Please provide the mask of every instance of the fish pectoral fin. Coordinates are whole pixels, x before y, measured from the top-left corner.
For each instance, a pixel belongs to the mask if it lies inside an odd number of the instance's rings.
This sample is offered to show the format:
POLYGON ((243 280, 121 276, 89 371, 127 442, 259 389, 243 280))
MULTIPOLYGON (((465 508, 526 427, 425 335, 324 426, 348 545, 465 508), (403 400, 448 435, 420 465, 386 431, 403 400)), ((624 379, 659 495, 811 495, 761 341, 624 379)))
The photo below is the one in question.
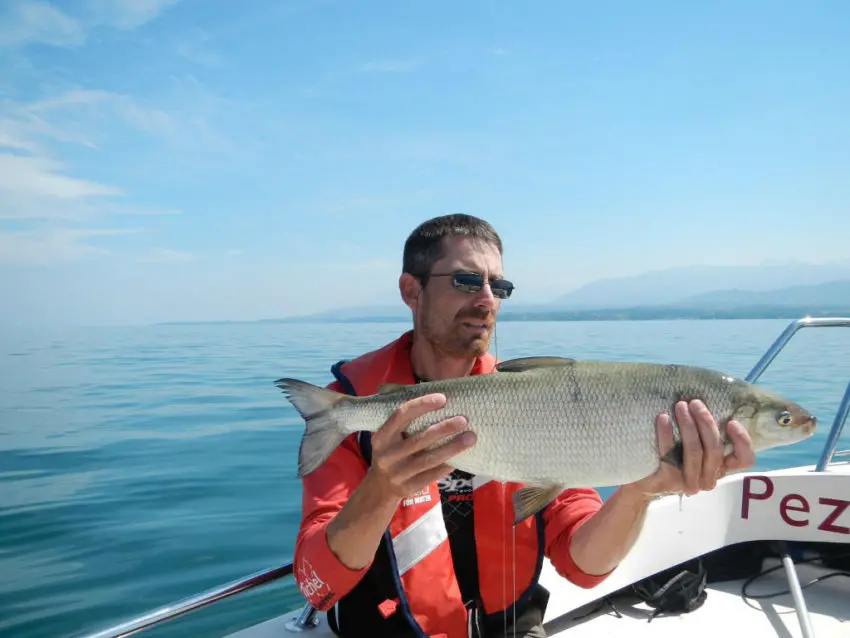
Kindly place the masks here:
MULTIPOLYGON (((672 448, 660 458, 661 461, 670 465, 679 470, 682 470, 684 466, 684 448, 681 440, 676 440, 672 448)), ((724 440, 724 455, 730 454, 734 451, 734 447, 732 443, 724 440)))
POLYGON ((512 501, 514 516, 514 525, 518 524, 527 518, 534 515, 541 510, 556 498, 563 490, 562 486, 554 485, 525 487, 518 490, 513 494, 512 501))
POLYGON ((683 468, 684 454, 684 449, 681 441, 676 441, 672 448, 664 455, 660 459, 662 462, 667 463, 680 470, 683 468))
POLYGON ((378 386, 377 390, 377 394, 385 394, 397 391, 406 387, 406 386, 402 384, 392 383, 386 383, 378 386))
POLYGON ((571 365, 575 363, 575 359, 563 357, 547 356, 540 356, 538 357, 524 357, 503 361, 497 364, 495 368, 497 372, 521 372, 536 369, 550 367, 559 367, 571 365))

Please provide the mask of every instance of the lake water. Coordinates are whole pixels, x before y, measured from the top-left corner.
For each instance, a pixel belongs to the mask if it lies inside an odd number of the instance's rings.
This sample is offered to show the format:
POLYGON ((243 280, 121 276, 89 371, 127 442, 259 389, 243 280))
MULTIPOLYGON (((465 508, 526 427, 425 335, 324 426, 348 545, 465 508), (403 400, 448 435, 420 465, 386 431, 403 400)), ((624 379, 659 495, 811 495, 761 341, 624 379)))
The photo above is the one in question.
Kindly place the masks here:
MULTIPOLYGON (((271 382, 284 374, 323 384, 330 380, 329 365, 386 343, 408 327, 402 324, 218 324, 70 330, 36 338, 0 337, 0 362, 0 636, 19 638, 74 636, 290 559, 299 517, 300 492, 294 469, 302 422, 271 382)), ((745 376, 787 321, 500 323, 497 342, 499 358, 538 354, 698 364, 745 376)), ((760 382, 802 403, 821 418, 821 430, 808 442, 766 453, 757 460, 759 469, 815 462, 850 374, 850 329, 805 329, 798 333, 760 382)), ((300 600, 290 581, 208 607, 142 636, 218 636, 291 609, 300 600)), ((843 435, 841 448, 850 447, 850 435, 843 435)))

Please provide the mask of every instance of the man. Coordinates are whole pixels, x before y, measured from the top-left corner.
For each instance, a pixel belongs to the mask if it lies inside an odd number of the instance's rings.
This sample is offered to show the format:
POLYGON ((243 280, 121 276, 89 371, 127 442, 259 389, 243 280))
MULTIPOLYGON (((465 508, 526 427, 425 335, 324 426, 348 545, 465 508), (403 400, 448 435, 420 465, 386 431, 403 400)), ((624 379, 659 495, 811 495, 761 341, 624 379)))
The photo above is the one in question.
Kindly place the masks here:
MULTIPOLYGON (((593 489, 568 489, 536 515, 512 527, 511 494, 522 486, 489 482, 450 469, 451 457, 474 443, 474 435, 468 431, 430 452, 424 449, 433 442, 463 431, 466 423, 459 417, 437 423, 421 434, 407 437, 401 433, 412 419, 444 405, 445 397, 431 394, 403 404, 373 437, 364 432, 348 437, 319 469, 303 478, 302 521, 295 546, 295 578, 300 590, 314 607, 327 611, 332 628, 342 636, 441 636, 451 638, 470 636, 545 636, 542 625, 547 593, 537 583, 543 554, 548 557, 561 575, 582 587, 593 587, 607 577, 628 552, 640 530, 647 504, 654 494, 681 491, 689 495, 714 488, 717 479, 729 470, 750 467, 754 454, 746 431, 736 422, 728 426, 735 450, 725 458, 718 428, 701 402, 674 406, 684 445, 684 468, 682 473, 664 463, 654 475, 616 490, 604 504, 593 489)), ((399 287, 403 301, 412 311, 413 329, 383 347, 332 368, 336 381, 328 387, 352 394, 373 394, 382 383, 410 383, 492 372, 496 361, 487 351, 501 301, 511 295, 513 285, 502 277, 502 242, 490 224, 469 215, 452 215, 435 218, 419 226, 406 241, 399 287)), ((669 417, 662 413, 657 420, 662 454, 674 444, 669 417)))

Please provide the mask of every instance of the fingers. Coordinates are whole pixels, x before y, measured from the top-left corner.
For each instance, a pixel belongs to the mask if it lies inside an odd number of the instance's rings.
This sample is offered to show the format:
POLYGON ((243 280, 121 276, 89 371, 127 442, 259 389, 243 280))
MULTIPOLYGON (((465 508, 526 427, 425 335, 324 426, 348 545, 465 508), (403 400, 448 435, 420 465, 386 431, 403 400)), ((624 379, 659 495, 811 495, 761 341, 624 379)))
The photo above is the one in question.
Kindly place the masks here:
POLYGON ((690 495, 696 494, 699 490, 700 475, 702 471, 703 461, 703 453, 701 440, 694 420, 690 412, 689 406, 684 400, 676 403, 674 408, 680 436, 683 446, 684 466, 682 470, 683 486, 685 494, 690 495))
POLYGON ((471 431, 466 431, 446 443, 432 449, 424 449, 411 456, 403 458, 397 469, 397 473, 401 481, 408 481, 412 477, 423 472, 429 471, 443 464, 456 455, 473 445, 476 439, 475 434, 471 431))
POLYGON ((694 417, 698 434, 701 442, 703 455, 701 472, 699 479, 699 488, 703 490, 710 490, 716 486, 719 468, 724 464, 724 447, 718 427, 713 417, 702 401, 694 401, 690 403, 691 413, 694 417))
POLYGON ((433 481, 437 481, 449 475, 454 470, 450 465, 442 464, 438 466, 422 472, 409 478, 405 484, 405 490, 408 494, 418 491, 433 481))
POLYGON ((403 403, 396 408, 390 417, 384 424, 373 436, 373 447, 381 447, 398 438, 407 425, 415 419, 429 412, 434 411, 444 406, 447 398, 441 394, 430 394, 412 399, 403 403))
POLYGON ((727 428, 728 435, 733 445, 733 451, 728 455, 724 461, 725 471, 747 469, 753 466, 755 461, 755 456, 751 438, 747 430, 738 422, 733 420, 728 423, 727 428))
POLYGON ((380 477, 380 481, 393 493, 401 495, 408 493, 411 485, 417 484, 421 490, 420 479, 427 476, 434 480, 452 471, 446 461, 474 444, 476 439, 472 431, 463 432, 468 425, 464 416, 458 416, 442 420, 408 436, 403 436, 408 425, 416 419, 445 406, 446 396, 437 393, 415 398, 400 405, 372 437, 373 449, 372 462, 370 470, 380 477), (428 449, 443 439, 450 439, 447 443, 428 449))
POLYGON ((392 462, 411 455, 429 446, 446 437, 451 437, 465 429, 467 424, 466 418, 462 416, 457 416, 436 423, 410 436, 386 451, 386 457, 392 462))
MULTIPOLYGON (((670 466, 662 465, 656 477, 669 491, 680 491, 691 496, 702 490, 710 490, 715 488, 718 480, 731 471, 745 469, 753 466, 755 458, 751 439, 746 429, 739 423, 733 420, 729 422, 726 429, 733 448, 733 452, 724 458, 725 447, 722 436, 712 415, 702 401, 694 400, 689 403, 682 401, 675 403, 674 412, 683 449, 683 466, 680 473, 670 466)), ((662 457, 674 444, 673 427, 670 416, 666 413, 660 413, 655 422, 659 451, 662 457)))
POLYGON ((663 456, 672 449, 675 443, 672 421, 668 412, 662 412, 656 417, 655 424, 658 443, 659 456, 663 456))

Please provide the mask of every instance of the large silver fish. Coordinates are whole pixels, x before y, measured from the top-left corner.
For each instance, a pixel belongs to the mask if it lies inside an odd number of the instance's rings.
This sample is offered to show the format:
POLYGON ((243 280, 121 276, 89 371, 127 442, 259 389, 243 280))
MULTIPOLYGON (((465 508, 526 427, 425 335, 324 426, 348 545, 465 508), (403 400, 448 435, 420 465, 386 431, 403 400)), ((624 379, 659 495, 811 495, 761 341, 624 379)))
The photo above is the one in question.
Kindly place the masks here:
POLYGON ((415 433, 438 421, 461 414, 467 418, 468 428, 477 434, 476 444, 446 462, 451 466, 476 475, 529 485, 514 498, 515 521, 521 520, 542 508, 566 487, 611 487, 637 481, 655 472, 662 461, 681 467, 683 452, 675 426, 676 447, 660 459, 654 420, 663 409, 671 412, 677 400, 702 399, 724 433, 727 421, 734 418, 748 430, 756 451, 800 441, 813 434, 817 420, 802 407, 763 388, 713 370, 689 366, 642 363, 581 361, 556 357, 528 357, 501 362, 494 373, 400 386, 383 386, 376 395, 353 397, 286 377, 275 382, 307 422, 298 458, 298 476, 305 476, 320 466, 347 435, 360 430, 375 432, 402 402, 431 393, 443 393, 447 400, 445 406, 412 421, 405 431, 415 433))

